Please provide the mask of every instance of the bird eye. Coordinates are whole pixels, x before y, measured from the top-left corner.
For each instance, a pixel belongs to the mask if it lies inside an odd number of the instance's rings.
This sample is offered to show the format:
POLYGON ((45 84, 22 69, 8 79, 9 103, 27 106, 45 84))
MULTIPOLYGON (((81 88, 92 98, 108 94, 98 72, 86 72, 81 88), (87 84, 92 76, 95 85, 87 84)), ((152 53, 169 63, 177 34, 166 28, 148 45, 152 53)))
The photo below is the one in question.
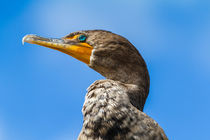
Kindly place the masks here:
POLYGON ((84 35, 80 35, 78 38, 78 39, 80 42, 84 42, 85 41, 87 37, 84 35))

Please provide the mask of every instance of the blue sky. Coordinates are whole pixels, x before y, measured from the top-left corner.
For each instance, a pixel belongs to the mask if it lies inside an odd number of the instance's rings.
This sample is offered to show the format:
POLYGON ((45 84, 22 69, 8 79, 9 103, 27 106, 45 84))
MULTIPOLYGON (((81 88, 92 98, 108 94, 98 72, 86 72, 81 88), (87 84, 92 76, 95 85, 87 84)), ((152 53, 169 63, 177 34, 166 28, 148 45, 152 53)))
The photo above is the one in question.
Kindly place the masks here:
POLYGON ((82 126, 82 115, 81 111, 87 87, 97 79, 102 79, 103 77, 81 62, 63 53, 50 49, 29 44, 22 45, 21 42, 23 36, 27 34, 36 34, 47 37, 61 37, 73 31, 91 29, 105 29, 124 36, 134 44, 143 56, 148 66, 151 80, 151 84, 150 93, 146 103, 144 111, 159 123, 165 131, 169 139, 184 140, 188 139, 193 140, 201 139, 206 140, 210 139, 210 108, 210 15, 210 2, 203 0, 179 0, 173 1, 155 0, 157 1, 123 0, 90 1, 80 0, 75 1, 69 0, 22 0, 17 1, 0 0, 0 40, 1 44, 0 51, 0 140, 71 140, 76 139, 82 126))

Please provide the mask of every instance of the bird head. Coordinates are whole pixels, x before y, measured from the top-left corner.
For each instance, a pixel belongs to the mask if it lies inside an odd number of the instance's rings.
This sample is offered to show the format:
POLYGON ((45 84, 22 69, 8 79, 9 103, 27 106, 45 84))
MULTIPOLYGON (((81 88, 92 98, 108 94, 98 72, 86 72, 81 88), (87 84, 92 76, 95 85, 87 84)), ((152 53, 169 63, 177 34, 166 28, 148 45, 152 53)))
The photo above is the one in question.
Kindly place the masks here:
POLYGON ((85 63, 90 67, 104 76, 109 79, 115 80, 131 84, 136 82, 141 83, 149 80, 149 78, 145 62, 135 47, 125 38, 121 36, 108 31, 100 30, 88 30, 84 31, 80 31, 71 33, 64 37, 59 39, 51 38, 44 38, 39 36, 33 35, 26 35, 22 41, 28 43, 35 44, 43 46, 60 51, 69 55, 85 63), (140 79, 136 81, 134 79, 140 79))

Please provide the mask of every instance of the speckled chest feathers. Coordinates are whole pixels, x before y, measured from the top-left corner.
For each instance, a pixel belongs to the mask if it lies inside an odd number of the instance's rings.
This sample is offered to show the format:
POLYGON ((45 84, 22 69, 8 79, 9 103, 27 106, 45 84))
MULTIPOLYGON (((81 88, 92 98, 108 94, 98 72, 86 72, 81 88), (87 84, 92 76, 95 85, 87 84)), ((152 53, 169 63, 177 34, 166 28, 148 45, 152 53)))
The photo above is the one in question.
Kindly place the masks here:
POLYGON ((156 122, 149 117, 144 113, 140 111, 135 107, 133 106, 129 97, 130 92, 139 92, 139 89, 134 85, 124 84, 111 80, 99 80, 92 84, 88 89, 88 93, 86 94, 85 101, 82 111, 84 116, 83 128, 78 139, 81 140, 165 140, 167 139, 163 131, 156 122))

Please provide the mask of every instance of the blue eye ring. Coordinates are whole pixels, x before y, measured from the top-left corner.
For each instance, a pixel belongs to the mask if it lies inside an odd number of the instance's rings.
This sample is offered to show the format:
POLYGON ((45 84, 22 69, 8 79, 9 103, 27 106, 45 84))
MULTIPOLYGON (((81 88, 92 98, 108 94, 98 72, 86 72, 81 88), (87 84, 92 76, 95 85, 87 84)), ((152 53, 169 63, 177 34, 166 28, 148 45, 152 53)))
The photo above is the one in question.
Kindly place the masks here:
POLYGON ((78 38, 79 41, 81 42, 85 42, 87 37, 84 35, 80 35, 78 38))

